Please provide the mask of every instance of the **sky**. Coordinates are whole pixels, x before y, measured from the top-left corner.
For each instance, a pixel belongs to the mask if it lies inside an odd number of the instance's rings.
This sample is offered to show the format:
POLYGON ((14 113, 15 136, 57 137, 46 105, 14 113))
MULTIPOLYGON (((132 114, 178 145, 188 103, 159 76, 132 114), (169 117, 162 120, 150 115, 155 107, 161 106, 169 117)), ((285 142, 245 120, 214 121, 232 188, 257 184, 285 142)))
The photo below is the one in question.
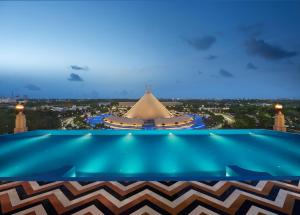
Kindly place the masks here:
POLYGON ((150 86, 154 94, 160 98, 195 98, 199 99, 214 98, 220 99, 225 98, 285 98, 300 99, 300 1, 199 1, 161 0, 128 1, 0 1, 0 96, 27 95, 32 98, 137 98, 143 95, 146 86, 150 86))

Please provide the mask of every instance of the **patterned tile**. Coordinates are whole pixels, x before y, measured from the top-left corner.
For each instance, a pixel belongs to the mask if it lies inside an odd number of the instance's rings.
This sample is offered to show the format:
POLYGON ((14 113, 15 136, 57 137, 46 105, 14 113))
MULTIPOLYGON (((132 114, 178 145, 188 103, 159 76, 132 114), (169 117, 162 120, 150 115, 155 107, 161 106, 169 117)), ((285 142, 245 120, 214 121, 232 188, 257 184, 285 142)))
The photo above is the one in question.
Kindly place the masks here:
POLYGON ((43 182, 31 181, 27 182, 17 181, 12 182, 0 182, 0 214, 16 214, 21 215, 36 214, 40 215, 47 214, 73 214, 78 215, 87 214, 91 215, 106 214, 192 214, 263 214, 300 214, 300 181, 170 181, 166 182, 150 181, 120 182, 112 181, 106 182, 102 181, 88 182, 67 181, 43 182))

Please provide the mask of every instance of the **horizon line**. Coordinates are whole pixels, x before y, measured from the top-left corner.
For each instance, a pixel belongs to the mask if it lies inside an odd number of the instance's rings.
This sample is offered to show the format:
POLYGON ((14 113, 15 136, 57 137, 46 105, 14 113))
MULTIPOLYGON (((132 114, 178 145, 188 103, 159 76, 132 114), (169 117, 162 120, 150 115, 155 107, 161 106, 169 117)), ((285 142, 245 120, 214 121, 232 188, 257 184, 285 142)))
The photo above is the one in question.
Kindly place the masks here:
MULTIPOLYGON (((214 97, 206 98, 162 98, 158 97, 159 100, 170 100, 175 101, 194 100, 300 100, 300 98, 255 98, 256 97, 249 98, 245 97, 241 98, 234 98, 230 97, 226 98, 212 98, 214 97)), ((22 97, 18 98, 14 98, 5 96, 4 97, 0 97, 0 99, 6 99, 25 100, 137 100, 141 98, 142 97, 134 98, 116 98, 118 97, 112 98, 113 97, 107 98, 67 98, 69 97, 61 98, 54 98, 56 97, 51 98, 47 98, 43 97, 39 98, 38 97, 32 98, 26 98, 22 97)))

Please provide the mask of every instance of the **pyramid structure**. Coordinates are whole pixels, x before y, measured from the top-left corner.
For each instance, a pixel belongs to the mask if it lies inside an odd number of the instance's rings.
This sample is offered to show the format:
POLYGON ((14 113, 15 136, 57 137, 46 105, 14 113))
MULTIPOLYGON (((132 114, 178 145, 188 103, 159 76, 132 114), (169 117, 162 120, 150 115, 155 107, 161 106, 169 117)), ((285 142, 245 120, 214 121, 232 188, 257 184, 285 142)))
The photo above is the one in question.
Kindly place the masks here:
POLYGON ((173 117, 172 115, 167 109, 151 92, 152 91, 146 91, 146 92, 138 101, 124 116, 124 117, 131 118, 137 118, 145 120, 149 120, 159 118, 169 118, 173 117))

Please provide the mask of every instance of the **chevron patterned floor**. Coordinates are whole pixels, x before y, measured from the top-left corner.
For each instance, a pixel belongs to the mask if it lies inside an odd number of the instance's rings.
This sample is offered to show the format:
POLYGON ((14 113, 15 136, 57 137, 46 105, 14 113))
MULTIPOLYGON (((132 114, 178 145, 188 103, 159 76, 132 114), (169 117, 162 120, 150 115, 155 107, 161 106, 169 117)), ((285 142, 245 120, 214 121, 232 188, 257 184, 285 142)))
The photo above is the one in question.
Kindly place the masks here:
POLYGON ((63 182, 59 181, 53 182, 39 182, 35 181, 25 182, 13 181, 15 182, 0 182, 0 214, 15 214, 20 215, 31 214, 74 214, 76 215, 85 214, 91 215, 106 214, 191 214, 291 214, 300 215, 300 181, 193 181, 185 182, 177 181, 167 182, 147 181, 125 182, 81 182, 71 181, 63 182))

